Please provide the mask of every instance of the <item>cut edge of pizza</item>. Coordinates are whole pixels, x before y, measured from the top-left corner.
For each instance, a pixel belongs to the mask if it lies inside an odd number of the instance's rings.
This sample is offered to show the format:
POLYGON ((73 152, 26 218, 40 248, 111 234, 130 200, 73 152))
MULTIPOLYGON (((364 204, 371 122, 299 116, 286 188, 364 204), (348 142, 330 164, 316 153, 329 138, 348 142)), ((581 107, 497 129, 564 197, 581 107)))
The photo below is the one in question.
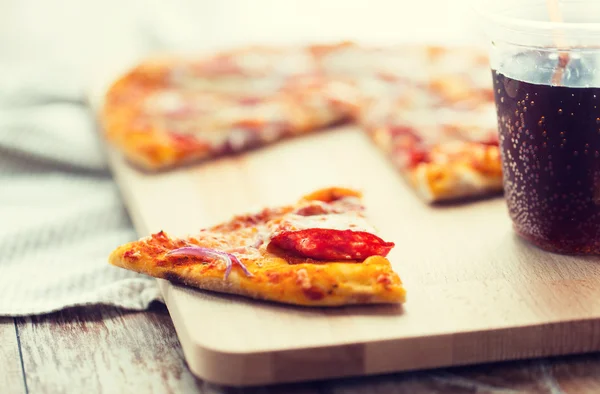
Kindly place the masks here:
POLYGON ((407 180, 411 187, 421 199, 430 204, 449 202, 495 195, 501 193, 503 189, 503 179, 499 147, 494 140, 486 141, 469 141, 459 140, 424 146, 414 143, 413 134, 408 132, 404 135, 398 136, 392 131, 396 126, 381 126, 368 130, 371 138, 381 151, 385 153, 399 173, 407 180))
POLYGON ((406 292, 402 282, 386 257, 395 244, 381 239, 366 219, 360 193, 352 189, 332 187, 318 190, 304 197, 295 204, 272 208, 266 208, 259 212, 236 216, 231 220, 201 231, 194 237, 172 238, 163 231, 116 248, 108 259, 112 265, 159 278, 201 289, 287 304, 307 306, 339 306, 355 304, 396 304, 405 302, 406 292))
MULTIPOLYGON (((503 188, 502 169, 495 108, 491 86, 484 83, 480 67, 480 52, 471 47, 470 52, 473 64, 463 58, 458 64, 465 69, 461 71, 454 70, 449 74, 439 73, 440 64, 431 63, 430 83, 425 84, 404 80, 389 80, 385 86, 388 92, 382 97, 367 97, 363 103, 363 110, 358 121, 374 143, 387 157, 395 168, 407 181, 416 194, 425 202, 431 204, 462 201, 500 194, 503 188), (464 74, 473 69, 481 75, 471 81, 464 74)), ((439 49, 434 57, 449 56, 451 51, 439 49)))

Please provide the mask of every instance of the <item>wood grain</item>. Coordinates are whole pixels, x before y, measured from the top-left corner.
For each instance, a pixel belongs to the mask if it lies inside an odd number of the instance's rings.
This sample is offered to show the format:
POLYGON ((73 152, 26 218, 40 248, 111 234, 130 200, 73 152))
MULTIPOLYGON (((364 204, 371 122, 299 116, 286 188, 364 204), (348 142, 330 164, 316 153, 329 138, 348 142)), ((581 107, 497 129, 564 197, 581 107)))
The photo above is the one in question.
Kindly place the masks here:
MULTIPOLYGON (((206 394, 358 394, 384 393, 388 394, 405 393, 418 394, 441 393, 520 393, 541 394, 594 393, 600 391, 600 354, 564 357, 555 359, 515 362, 358 378, 241 389, 220 386, 195 380, 183 364, 181 349, 175 337, 174 328, 164 307, 155 304, 149 312, 137 313, 126 313, 111 307, 76 309, 32 319, 19 319, 18 325, 23 332, 22 340, 27 343, 23 348, 30 393, 128 393, 132 392, 163 393, 180 392, 206 394)), ((12 391, 2 387, 1 393, 23 393, 22 384, 12 391)), ((18 354, 6 358, 7 362, 18 363, 18 354)))
POLYGON ((16 330, 13 318, 6 318, 0 317, 0 391, 7 394, 18 393, 24 393, 25 389, 21 365, 16 330))
POLYGON ((397 243, 389 258, 409 289, 406 307, 358 307, 329 310, 289 307, 188 289, 160 281, 189 366, 195 374, 211 382, 234 385, 252 385, 429 368, 600 350, 600 266, 597 259, 554 255, 535 249, 514 235, 501 197, 472 203, 431 207, 419 200, 360 129, 347 127, 290 140, 244 155, 216 160, 179 170, 157 174, 139 173, 113 152, 110 161, 140 236, 163 229, 172 235, 184 235, 261 206, 285 204, 314 189, 332 184, 363 189, 369 218, 384 237, 397 243), (170 209, 157 209, 167 203, 170 209))
POLYGON ((78 392, 101 393, 166 393, 199 392, 201 386, 185 366, 180 347, 167 312, 163 305, 156 305, 147 313, 127 313, 111 307, 73 309, 42 317, 18 318, 17 323, 20 332, 24 365, 29 393, 67 393, 78 392))
POLYGON ((294 394, 298 393, 359 394, 375 393, 396 394, 410 393, 415 394, 426 394, 441 393, 454 394, 477 393, 492 393, 515 394, 521 393, 534 394, 565 394, 556 388, 560 386, 553 376, 549 375, 547 366, 541 363, 516 363, 508 365, 467 368, 396 374, 364 378, 345 379, 314 384, 306 384, 274 386, 268 390, 260 389, 247 389, 244 394, 266 394, 287 393, 294 394), (550 383, 555 390, 549 390, 550 383))
MULTIPOLYGON (((279 393, 294 394, 369 394, 374 393, 397 394, 405 393, 418 394, 446 393, 453 394, 480 393, 517 394, 521 393, 534 394, 559 394, 592 393, 600 392, 600 354, 581 355, 549 359, 501 363, 427 371, 402 373, 370 377, 333 380, 324 382, 278 385, 266 388, 248 388, 241 391, 245 394, 275 394, 279 393)), ((219 388, 219 392, 226 392, 219 388)))

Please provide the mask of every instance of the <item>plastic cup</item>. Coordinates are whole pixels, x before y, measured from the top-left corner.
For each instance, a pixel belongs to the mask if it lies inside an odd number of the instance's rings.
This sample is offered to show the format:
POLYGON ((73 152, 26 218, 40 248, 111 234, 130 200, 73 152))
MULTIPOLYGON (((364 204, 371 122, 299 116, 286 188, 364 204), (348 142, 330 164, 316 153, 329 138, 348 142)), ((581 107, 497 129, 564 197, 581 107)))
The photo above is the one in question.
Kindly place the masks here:
POLYGON ((600 0, 562 0, 557 12, 547 0, 516 0, 490 1, 484 0, 475 5, 488 36, 498 122, 501 155, 503 170, 505 197, 514 229, 519 235, 545 250, 568 254, 600 254, 600 0))

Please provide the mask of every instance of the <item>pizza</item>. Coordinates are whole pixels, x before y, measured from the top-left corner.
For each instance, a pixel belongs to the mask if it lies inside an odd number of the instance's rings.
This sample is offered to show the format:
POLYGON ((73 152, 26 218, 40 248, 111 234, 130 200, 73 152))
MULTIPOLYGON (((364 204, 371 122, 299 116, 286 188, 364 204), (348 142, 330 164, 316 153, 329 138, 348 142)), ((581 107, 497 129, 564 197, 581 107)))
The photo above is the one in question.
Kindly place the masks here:
POLYGON ((163 231, 119 247, 110 254, 109 263, 119 267, 201 289, 288 304, 308 306, 337 306, 355 304, 404 303, 406 293, 400 278, 393 270, 386 256, 395 245, 380 238, 366 218, 360 192, 352 189, 332 187, 311 192, 292 205, 266 208, 258 212, 236 216, 229 221, 200 231, 197 235, 184 238, 172 238, 163 231))
POLYGON ((361 127, 423 199, 431 203, 493 194, 502 191, 502 178, 490 68, 484 51, 468 47, 448 48, 430 45, 364 46, 349 41, 331 44, 279 47, 252 46, 199 57, 168 57, 146 60, 117 79, 106 92, 101 118, 106 136, 130 161, 147 170, 161 170, 257 148, 291 137, 317 131, 342 123, 354 123, 361 127))
POLYGON ((386 94, 371 97, 365 102, 358 121, 374 142, 425 201, 436 202, 469 198, 497 193, 502 190, 502 175, 495 105, 492 88, 489 82, 489 67, 484 56, 471 49, 451 50, 440 48, 429 48, 429 77, 419 80, 386 76, 386 94))
POLYGON ((351 82, 326 77, 318 72, 313 58, 307 49, 295 49, 252 48, 207 58, 182 58, 154 59, 143 62, 113 83, 105 97, 101 118, 108 140, 120 149, 131 162, 146 170, 158 170, 181 166, 204 159, 248 150, 286 138, 347 121, 355 117, 359 107, 359 92, 351 82))

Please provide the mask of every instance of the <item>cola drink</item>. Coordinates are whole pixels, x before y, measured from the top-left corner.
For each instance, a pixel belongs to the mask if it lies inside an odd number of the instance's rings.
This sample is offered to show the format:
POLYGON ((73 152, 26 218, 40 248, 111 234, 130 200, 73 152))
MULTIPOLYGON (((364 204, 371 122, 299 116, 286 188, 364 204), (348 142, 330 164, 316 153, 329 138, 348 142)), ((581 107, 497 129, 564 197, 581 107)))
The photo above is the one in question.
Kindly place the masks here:
POLYGON ((503 169, 505 196, 515 231, 524 238, 545 250, 570 254, 600 254, 600 85, 587 70, 599 64, 595 58, 576 53, 570 60, 560 85, 553 85, 552 73, 556 70, 556 56, 538 52, 524 52, 518 54, 500 70, 492 70, 499 131, 499 136, 503 169))

